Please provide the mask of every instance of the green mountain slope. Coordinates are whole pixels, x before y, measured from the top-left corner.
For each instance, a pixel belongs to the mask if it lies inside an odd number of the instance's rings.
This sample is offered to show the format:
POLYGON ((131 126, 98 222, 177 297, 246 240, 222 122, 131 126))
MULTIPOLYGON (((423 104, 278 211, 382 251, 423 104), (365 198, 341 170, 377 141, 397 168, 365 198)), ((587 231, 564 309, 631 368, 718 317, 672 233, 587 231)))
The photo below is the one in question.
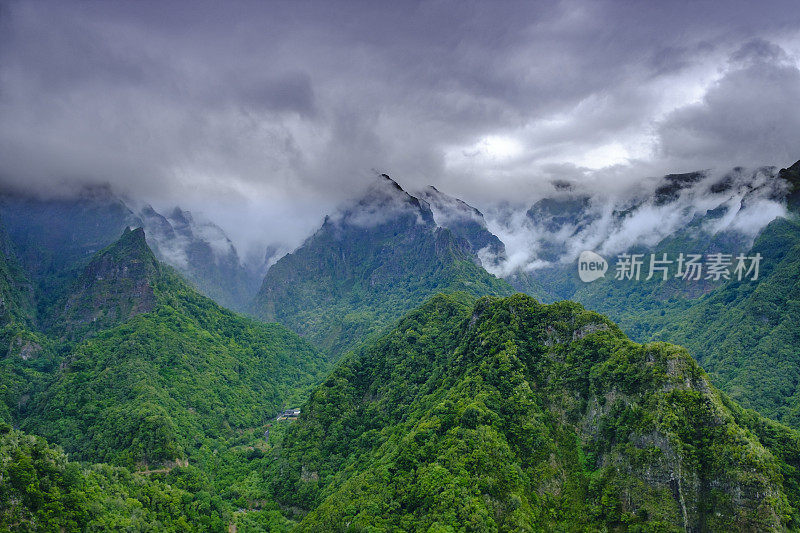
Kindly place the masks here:
POLYGON ((642 315, 638 320, 652 330, 651 337, 685 345, 713 377, 715 382, 741 404, 795 427, 800 427, 800 325, 800 221, 781 218, 769 224, 756 241, 749 255, 759 253, 763 256, 761 271, 757 282, 731 280, 691 305, 683 304, 667 310, 664 316, 642 315))
POLYGON ((129 467, 176 463, 194 455, 207 439, 229 438, 247 429, 261 427, 287 402, 295 401, 298 390, 311 384, 322 367, 322 358, 309 344, 277 324, 262 324, 227 311, 189 287, 168 267, 154 262, 141 230, 127 231, 118 242, 95 255, 67 300, 65 324, 79 323, 88 317, 112 328, 95 331, 93 336, 68 348, 47 387, 33 398, 30 411, 21 424, 24 429, 61 445, 76 459, 108 462, 129 467))
POLYGON ((27 274, 18 262, 14 248, 4 231, 0 227, 0 325, 4 326, 14 323, 29 327, 35 323, 35 303, 32 284, 27 274))
MULTIPOLYGON (((797 218, 800 189, 800 161, 789 168, 763 175, 760 182, 757 174, 734 187, 736 180, 728 177, 713 186, 722 194, 729 194, 726 188, 743 192, 742 205, 759 205, 759 198, 772 198, 789 207, 788 218, 779 217, 766 226, 752 244, 746 234, 729 229, 712 234, 705 229, 728 216, 739 203, 727 204, 711 209, 651 247, 633 247, 628 252, 645 254, 645 263, 639 281, 614 279, 614 257, 607 257, 610 266, 605 278, 586 284, 578 280, 575 263, 535 271, 537 281, 563 298, 573 300, 610 317, 635 341, 661 340, 685 346, 710 374, 714 384, 744 406, 796 428, 800 427, 800 361, 797 348, 800 338, 796 323, 798 314, 798 280, 800 276, 800 225, 797 218), (647 262, 652 252, 658 257, 665 253, 673 260, 681 253, 709 254, 714 253, 762 255, 758 280, 688 281, 674 277, 675 264, 666 282, 658 275, 647 281, 647 262), (763 190, 760 197, 748 199, 747 195, 763 190)), ((669 189, 663 188, 662 198, 669 200, 669 189)))
POLYGON ((10 423, 15 422, 26 409, 32 394, 46 379, 47 373, 54 368, 56 361, 52 340, 33 329, 37 324, 33 286, 26 273, 17 260, 13 246, 4 234, 0 234, 0 313, 0 421, 10 423))
POLYGON ((483 298, 475 304, 467 297, 437 296, 406 316, 389 334, 351 354, 313 394, 296 425, 291 427, 272 469, 275 495, 285 508, 296 510, 302 531, 387 530, 455 531, 607 530, 672 531, 774 530, 798 528, 800 435, 741 408, 711 386, 708 377, 683 348, 661 343, 641 345, 629 341, 611 321, 568 301, 547 306, 521 294, 505 299, 483 298))
POLYGON ((327 217, 323 226, 296 251, 283 257, 269 269, 253 306, 255 315, 265 320, 280 322, 310 340, 319 347, 336 356, 390 325, 403 314, 437 292, 465 291, 478 296, 489 294, 506 295, 514 292, 507 283, 494 277, 482 268, 466 240, 457 237, 448 229, 437 227, 427 203, 408 194, 387 176, 383 176, 355 206, 333 217, 327 217))
POLYGON ((106 187, 85 188, 76 198, 44 200, 7 191, 0 191, 0 217, 10 240, 14 244, 21 264, 34 284, 38 315, 44 319, 48 318, 50 306, 63 294, 64 289, 80 272, 94 254, 115 241, 127 226, 136 225, 137 219, 130 209, 106 187))

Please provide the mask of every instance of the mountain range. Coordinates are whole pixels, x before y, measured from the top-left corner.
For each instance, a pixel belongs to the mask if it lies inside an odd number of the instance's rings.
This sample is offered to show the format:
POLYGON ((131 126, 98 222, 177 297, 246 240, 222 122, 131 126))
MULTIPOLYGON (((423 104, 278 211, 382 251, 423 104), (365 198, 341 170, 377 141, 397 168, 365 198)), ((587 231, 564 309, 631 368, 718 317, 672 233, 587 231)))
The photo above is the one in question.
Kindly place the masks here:
POLYGON ((117 196, 107 188, 86 189, 71 198, 44 199, 10 192, 0 195, 0 397, 0 528, 18 530, 143 530, 336 531, 571 530, 692 531, 800 529, 800 398, 798 309, 800 162, 790 167, 677 174, 644 181, 638 191, 611 197, 559 181, 549 195, 522 210, 479 210, 432 187, 410 193, 387 175, 378 175, 366 193, 331 213, 304 243, 269 266, 244 264, 234 244, 218 226, 179 208, 163 213, 117 196), (759 254, 763 262, 757 279, 615 279, 612 259, 620 254, 759 254), (577 277, 577 254, 590 249, 612 260, 607 276, 586 284, 577 277))

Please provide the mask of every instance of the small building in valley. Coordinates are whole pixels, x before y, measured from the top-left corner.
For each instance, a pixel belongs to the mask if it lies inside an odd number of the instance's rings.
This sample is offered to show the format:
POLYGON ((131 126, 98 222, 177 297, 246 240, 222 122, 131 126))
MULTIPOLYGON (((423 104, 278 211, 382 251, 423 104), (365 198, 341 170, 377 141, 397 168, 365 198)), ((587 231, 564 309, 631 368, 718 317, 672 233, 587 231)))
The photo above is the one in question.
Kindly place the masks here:
POLYGON ((286 420, 295 420, 299 417, 301 410, 298 408, 291 409, 285 410, 277 416, 276 421, 286 420))

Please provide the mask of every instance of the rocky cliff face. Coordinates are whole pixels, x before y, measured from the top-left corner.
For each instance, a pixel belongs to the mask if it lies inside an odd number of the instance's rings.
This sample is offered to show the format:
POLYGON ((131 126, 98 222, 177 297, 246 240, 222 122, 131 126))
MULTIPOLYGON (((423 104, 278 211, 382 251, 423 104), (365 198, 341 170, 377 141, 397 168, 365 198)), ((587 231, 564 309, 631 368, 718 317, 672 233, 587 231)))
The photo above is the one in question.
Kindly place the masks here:
POLYGON ((7 230, 8 242, 14 248, 14 256, 26 272, 33 286, 32 292, 38 294, 38 309, 33 312, 34 318, 42 322, 52 322, 51 304, 63 295, 68 286, 83 270, 94 254, 114 242, 126 227, 143 227, 147 234, 148 243, 158 259, 179 270, 198 290, 229 308, 241 310, 248 305, 263 278, 263 265, 245 266, 235 247, 222 229, 210 222, 197 219, 189 212, 176 207, 165 216, 146 204, 142 209, 130 207, 135 203, 122 199, 107 187, 93 187, 77 191, 72 197, 44 199, 0 190, 0 220, 7 230))
POLYGON ((483 214, 477 209, 457 198, 447 195, 430 185, 419 193, 419 197, 428 203, 432 211, 437 225, 450 230, 458 237, 464 239, 469 245, 471 251, 480 259, 482 263, 487 262, 486 266, 490 267, 505 258, 505 247, 498 237, 490 232, 483 214))
POLYGON ((106 187, 85 188, 71 198, 48 200, 6 192, 0 195, 0 216, 10 239, 15 247, 22 265, 39 287, 40 292, 51 292, 66 277, 70 277, 80 271, 94 254, 116 240, 128 226, 140 226, 139 219, 123 201, 117 197, 106 187))

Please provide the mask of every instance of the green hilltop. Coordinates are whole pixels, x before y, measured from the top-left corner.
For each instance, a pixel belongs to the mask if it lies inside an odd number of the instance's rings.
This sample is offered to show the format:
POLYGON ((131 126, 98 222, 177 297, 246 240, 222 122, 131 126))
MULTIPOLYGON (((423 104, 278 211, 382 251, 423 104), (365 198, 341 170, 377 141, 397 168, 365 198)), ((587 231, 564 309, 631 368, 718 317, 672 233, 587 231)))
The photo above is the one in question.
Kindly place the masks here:
POLYGON ((741 408, 710 384, 708 377, 683 348, 663 343, 635 344, 607 319, 568 301, 545 306, 524 295, 473 301, 466 296, 437 296, 406 316, 392 332, 348 355, 326 381, 314 391, 297 424, 290 428, 271 472, 276 499, 286 508, 296 509, 301 531, 388 530, 452 531, 609 530, 663 531, 682 530, 774 530, 798 528, 800 434, 741 408))

